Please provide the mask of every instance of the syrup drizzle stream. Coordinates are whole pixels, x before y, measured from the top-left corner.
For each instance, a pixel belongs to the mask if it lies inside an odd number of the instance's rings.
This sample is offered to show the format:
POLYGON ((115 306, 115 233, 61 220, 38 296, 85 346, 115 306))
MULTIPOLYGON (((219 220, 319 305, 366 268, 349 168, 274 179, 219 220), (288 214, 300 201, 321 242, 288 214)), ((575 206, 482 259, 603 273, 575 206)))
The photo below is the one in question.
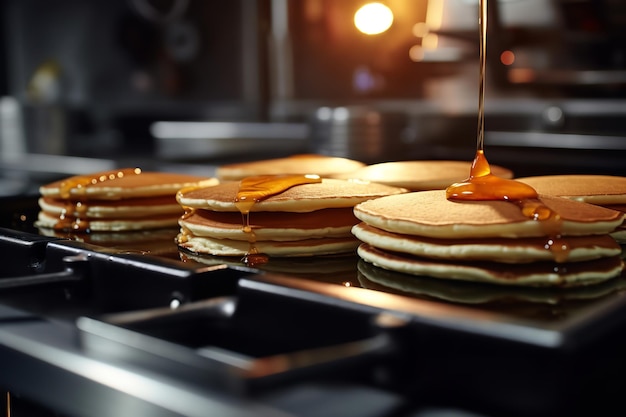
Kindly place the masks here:
POLYGON ((470 171, 470 175, 465 181, 453 184, 446 189, 446 196, 449 200, 472 201, 486 201, 501 200, 510 202, 517 205, 525 216, 536 221, 540 221, 543 228, 549 237, 544 246, 553 253, 557 262, 565 262, 569 254, 569 247, 566 241, 560 236, 561 230, 561 219, 559 215, 541 202, 538 197, 536 190, 524 183, 499 177, 491 173, 491 169, 484 152, 485 113, 484 107, 486 68, 487 20, 487 0, 480 0, 479 9, 480 40, 479 45, 480 63, 478 117, 476 152, 470 171))
POLYGON ((119 170, 102 172, 97 174, 77 176, 72 177, 60 183, 59 188, 59 192, 60 198, 66 200, 65 205, 53 229, 59 231, 68 231, 89 232, 89 221, 83 217, 87 210, 87 203, 81 200, 85 196, 89 187, 123 178, 123 177, 133 175, 138 175, 142 172, 140 168, 129 168, 119 170))
POLYGON ((281 193, 294 186, 306 184, 320 183, 323 180, 317 175, 263 175, 244 178, 240 182, 239 189, 234 201, 235 205, 242 215, 242 230, 248 235, 249 249, 242 259, 243 263, 248 266, 257 266, 267 263, 268 259, 267 255, 258 252, 256 245, 256 236, 253 229, 250 224, 250 212, 255 204, 270 197, 281 193))

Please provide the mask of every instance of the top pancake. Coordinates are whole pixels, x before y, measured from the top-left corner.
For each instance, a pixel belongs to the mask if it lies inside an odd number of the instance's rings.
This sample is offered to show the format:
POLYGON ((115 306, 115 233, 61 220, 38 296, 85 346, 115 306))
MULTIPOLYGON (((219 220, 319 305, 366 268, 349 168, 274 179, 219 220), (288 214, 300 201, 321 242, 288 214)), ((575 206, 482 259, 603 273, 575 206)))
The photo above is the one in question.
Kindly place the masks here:
POLYGON ((217 178, 222 181, 239 180, 249 176, 291 174, 316 174, 322 177, 353 171, 366 165, 361 162, 344 158, 313 154, 302 154, 288 157, 247 162, 223 165, 217 168, 216 173, 217 178))
MULTIPOLYGON (((268 211, 307 212, 329 208, 352 207, 359 203, 370 199, 407 192, 406 189, 361 181, 353 181, 323 178, 320 183, 306 184, 294 186, 276 195, 271 196, 253 205, 250 211, 268 211)), ((177 195, 178 203, 185 207, 223 211, 239 211, 234 202, 239 190, 239 181, 231 181, 210 187, 186 190, 181 190, 177 195)))
MULTIPOLYGON (((422 236, 440 238, 525 237, 553 235, 554 224, 533 220, 525 216, 515 203, 504 201, 453 201, 446 199, 445 190, 431 190, 384 197, 358 204, 353 211, 356 217, 368 224, 387 231, 422 236)), ((560 215, 558 226, 562 235, 582 235, 610 233, 623 222, 624 213, 569 199, 544 195, 538 199, 550 209, 560 215)))
MULTIPOLYGON (((333 178, 354 178, 406 188, 413 191, 443 189, 454 183, 466 180, 470 174, 471 162, 465 161, 443 160, 417 160, 415 161, 401 161, 380 163, 366 166, 348 173, 333 175, 333 178)), ((497 165, 491 165, 492 173, 497 176, 509 179, 513 177, 512 171, 497 165)))
POLYGON ((603 175, 551 175, 547 176, 539 176, 519 178, 518 180, 532 186, 539 194, 543 194, 566 197, 576 200, 601 205, 613 205, 626 204, 626 177, 603 175))
POLYGON ((141 170, 127 168, 71 177, 44 185, 40 187, 41 196, 56 198, 90 200, 96 199, 101 200, 117 200, 131 198, 173 195, 182 188, 201 185, 207 186, 217 184, 217 179, 176 173, 154 172, 142 172, 141 170))

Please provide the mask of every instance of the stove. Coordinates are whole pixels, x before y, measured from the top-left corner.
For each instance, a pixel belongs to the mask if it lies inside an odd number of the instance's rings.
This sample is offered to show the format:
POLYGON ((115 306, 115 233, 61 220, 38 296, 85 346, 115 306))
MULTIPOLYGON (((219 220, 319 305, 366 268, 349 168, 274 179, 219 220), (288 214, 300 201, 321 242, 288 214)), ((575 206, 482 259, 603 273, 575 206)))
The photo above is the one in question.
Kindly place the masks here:
POLYGON ((0 231, 0 249, 3 261, 0 279, 0 390, 6 415, 51 416, 372 416, 381 417, 574 415, 622 410, 621 387, 626 364, 624 355, 626 322, 626 276, 586 289, 527 289, 454 282, 387 272, 351 256, 271 261, 260 269, 247 268, 232 260, 200 257, 179 251, 174 243, 175 229, 127 236, 114 242, 101 240, 96 236, 46 236, 32 225, 37 212, 36 197, 3 198, 0 231))

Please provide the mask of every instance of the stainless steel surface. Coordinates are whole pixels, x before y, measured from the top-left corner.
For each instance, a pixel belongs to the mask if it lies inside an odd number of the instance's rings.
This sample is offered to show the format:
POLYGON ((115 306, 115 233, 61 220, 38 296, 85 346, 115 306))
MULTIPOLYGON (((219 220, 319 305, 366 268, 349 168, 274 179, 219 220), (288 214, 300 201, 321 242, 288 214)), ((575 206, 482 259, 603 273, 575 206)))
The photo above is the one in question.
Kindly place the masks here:
POLYGON ((309 130, 307 124, 289 123, 216 122, 175 122, 161 121, 154 123, 151 127, 151 132, 156 141, 156 157, 166 159, 213 159, 223 157, 248 157, 252 155, 286 154, 307 152, 309 130))
POLYGON ((346 107, 321 107, 316 110, 311 123, 311 129, 310 142, 313 149, 322 154, 345 157, 370 163, 374 161, 386 160, 392 158, 397 158, 404 154, 404 147, 403 134, 409 123, 409 115, 402 112, 385 112, 365 106, 348 106, 346 107))

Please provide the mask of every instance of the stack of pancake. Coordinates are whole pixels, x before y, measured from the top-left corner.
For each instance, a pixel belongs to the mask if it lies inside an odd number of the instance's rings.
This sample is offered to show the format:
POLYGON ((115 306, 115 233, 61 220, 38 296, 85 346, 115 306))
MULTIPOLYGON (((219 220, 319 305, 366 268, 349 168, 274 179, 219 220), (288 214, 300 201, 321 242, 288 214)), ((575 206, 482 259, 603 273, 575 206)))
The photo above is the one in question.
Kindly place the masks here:
MULTIPOLYGON (((180 220, 181 231, 177 238, 178 246, 194 253, 218 256, 245 256, 253 252, 273 257, 307 256, 346 253, 353 253, 360 242, 351 234, 351 227, 358 222, 353 213, 353 208, 356 204, 374 198, 406 192, 408 190, 379 184, 317 177, 317 182, 298 184, 275 193, 270 193, 250 206, 247 225, 236 202, 242 184, 238 181, 227 181, 211 187, 180 191, 177 196, 178 203, 188 211, 180 220)), ((272 181, 282 181, 286 176, 258 176, 245 179, 265 179, 270 186, 272 181)))
MULTIPOLYGON (((380 163, 364 166, 350 172, 340 173, 332 175, 333 178, 352 179, 357 179, 400 187, 414 191, 444 189, 452 184, 464 180, 470 170, 472 163, 468 161, 442 160, 413 160, 411 161, 397 161, 380 163)), ((512 170, 492 164, 491 169, 493 174, 501 178, 509 179, 513 177, 512 170)))
POLYGON ((431 190, 386 197, 358 204, 353 212, 362 222, 353 228, 353 233, 364 243, 358 247, 358 255, 366 261, 386 269, 417 275, 491 283, 536 286, 575 286, 601 282, 620 275, 622 270, 621 247, 609 234, 622 224, 624 216, 621 212, 564 198, 540 195, 540 203, 558 215, 548 223, 527 217, 516 203, 505 201, 453 201, 446 198, 445 190, 431 190))
MULTIPOLYGON (((547 176, 539 176, 520 178, 518 180, 532 186, 538 193, 566 197, 578 201, 590 203, 626 213, 626 177, 603 175, 551 175, 547 176)), ((626 222, 610 234, 620 243, 626 245, 626 222)))
POLYGON ((149 230, 176 226, 179 218, 183 212, 175 197, 177 191, 186 187, 209 186, 217 183, 217 179, 182 174, 159 172, 143 172, 137 168, 128 168, 72 177, 47 184, 40 187, 41 196, 39 200, 40 210, 36 224, 40 229, 64 232, 105 232, 110 233, 149 230))
POLYGON ((299 154, 288 157, 253 161, 221 165, 216 169, 216 177, 221 181, 236 181, 250 176, 267 175, 304 174, 314 174, 324 177, 328 177, 354 171, 365 166, 362 162, 350 159, 316 154, 299 154))

